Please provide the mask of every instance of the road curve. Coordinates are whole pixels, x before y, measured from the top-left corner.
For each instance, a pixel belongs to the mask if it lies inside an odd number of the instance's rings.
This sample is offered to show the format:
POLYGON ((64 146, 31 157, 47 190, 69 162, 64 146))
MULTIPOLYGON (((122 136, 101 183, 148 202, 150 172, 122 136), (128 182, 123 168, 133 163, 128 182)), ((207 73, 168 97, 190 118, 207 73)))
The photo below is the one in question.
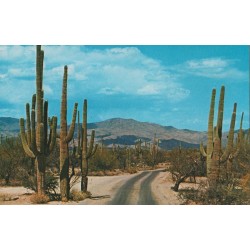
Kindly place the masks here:
POLYGON ((151 190, 151 183, 157 175, 161 170, 156 170, 158 171, 148 172, 150 171, 145 171, 137 175, 129 180, 119 188, 114 198, 107 204, 114 205, 132 205, 130 202, 130 197, 132 193, 134 190, 134 186, 140 179, 144 178, 144 179, 141 184, 138 200, 138 204, 143 205, 152 205, 157 204, 153 198, 151 190))
POLYGON ((151 184, 153 180, 154 180, 161 170, 157 170, 159 171, 155 171, 151 172, 149 176, 145 179, 143 181, 141 184, 141 189, 140 189, 138 205, 157 205, 157 203, 154 198, 151 189, 151 184))

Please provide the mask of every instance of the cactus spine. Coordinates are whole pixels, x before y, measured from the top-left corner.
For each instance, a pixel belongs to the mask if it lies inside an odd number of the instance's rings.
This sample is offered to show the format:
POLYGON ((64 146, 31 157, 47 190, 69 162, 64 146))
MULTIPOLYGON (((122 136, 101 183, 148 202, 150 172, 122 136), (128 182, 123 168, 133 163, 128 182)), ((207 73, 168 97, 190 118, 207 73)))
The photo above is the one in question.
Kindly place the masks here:
MULTIPOLYGON (((232 115, 226 148, 223 153, 222 148, 222 126, 223 120, 224 102, 225 88, 223 85, 221 88, 219 104, 218 109, 217 126, 213 127, 214 117, 214 111, 216 90, 214 88, 212 91, 208 124, 207 152, 205 152, 202 142, 200 148, 201 154, 206 157, 207 163, 207 174, 208 180, 210 184, 216 184, 219 178, 221 165, 227 161, 231 158, 237 156, 233 152, 234 130, 235 125, 236 113, 237 104, 235 102, 232 115)), ((238 147, 240 147, 240 143, 238 143, 238 147)))
POLYGON ((98 145, 96 143, 94 147, 94 144, 95 130, 92 130, 91 137, 89 144, 89 146, 88 147, 87 130, 87 101, 85 98, 83 108, 83 114, 82 133, 82 143, 80 143, 82 146, 81 159, 82 157, 82 166, 81 173, 82 171, 81 187, 81 191, 85 192, 87 191, 88 181, 88 173, 89 167, 88 162, 90 158, 94 155, 97 149, 97 148, 98 145))
POLYGON ((78 104, 76 103, 75 102, 74 108, 71 126, 70 127, 68 132, 67 129, 67 87, 68 69, 66 65, 64 68, 64 72, 62 88, 61 112, 60 117, 60 189, 61 197, 62 201, 67 201, 69 197, 69 191, 70 187, 69 182, 70 181, 69 176, 69 151, 68 144, 72 139, 74 135, 76 117, 77 113, 77 108, 78 104))
POLYGON ((46 157, 52 152, 56 142, 56 135, 57 119, 56 117, 52 117, 50 125, 50 129, 49 140, 48 137, 48 102, 43 100, 43 67, 44 53, 41 49, 40 44, 36 48, 36 95, 33 95, 32 102, 32 110, 30 115, 30 109, 29 104, 26 104, 26 123, 27 133, 25 133, 24 120, 22 117, 20 120, 20 129, 21 139, 24 150, 29 157, 35 159, 35 163, 37 176, 37 190, 38 194, 45 194, 45 179, 46 157))

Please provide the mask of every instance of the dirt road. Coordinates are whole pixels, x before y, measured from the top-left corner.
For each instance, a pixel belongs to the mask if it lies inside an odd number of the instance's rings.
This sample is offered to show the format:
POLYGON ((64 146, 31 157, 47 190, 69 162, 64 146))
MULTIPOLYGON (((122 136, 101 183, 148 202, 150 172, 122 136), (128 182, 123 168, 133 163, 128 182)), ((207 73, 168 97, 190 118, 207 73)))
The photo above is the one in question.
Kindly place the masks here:
MULTIPOLYGON (((93 197, 78 202, 70 201, 66 203, 58 201, 49 202, 49 204, 60 205, 58 204, 69 205, 105 205, 109 204, 116 205, 152 205, 156 204, 163 205, 176 205, 181 203, 177 196, 177 193, 170 189, 173 183, 170 173, 159 169, 151 171, 144 171, 131 175, 128 174, 116 176, 90 176, 88 189, 91 193, 93 197)), ((5 195, 13 197, 17 196, 18 200, 4 201, 0 200, 0 204, 32 204, 29 200, 30 195, 28 194, 28 190, 22 187, 0 187, 0 195, 5 195)), ((74 190, 80 190, 80 183, 74 186, 74 190)), ((182 186, 187 184, 181 184, 182 186)))
POLYGON ((137 204, 142 205, 156 205, 157 203, 154 198, 151 189, 151 184, 153 180, 154 180, 161 170, 157 170, 155 171, 145 171, 128 180, 126 183, 119 188, 114 198, 107 204, 116 205, 133 205, 137 204))

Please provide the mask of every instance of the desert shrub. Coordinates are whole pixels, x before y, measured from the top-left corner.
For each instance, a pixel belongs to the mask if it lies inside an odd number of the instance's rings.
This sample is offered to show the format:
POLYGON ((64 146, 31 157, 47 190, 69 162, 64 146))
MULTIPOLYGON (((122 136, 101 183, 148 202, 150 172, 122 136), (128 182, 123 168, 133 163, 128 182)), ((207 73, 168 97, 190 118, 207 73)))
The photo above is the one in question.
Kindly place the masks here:
POLYGON ((138 171, 134 168, 128 168, 128 170, 127 168, 125 172, 129 173, 130 174, 138 173, 136 172, 138 171))
POLYGON ((23 150, 20 139, 19 137, 14 137, 12 138, 6 138, 0 145, 0 178, 5 180, 5 185, 12 185, 14 180, 16 181, 20 180, 19 175, 23 168, 23 167, 27 165, 27 163, 28 159, 23 150))
POLYGON ((155 159, 153 159, 149 149, 144 149, 143 152, 143 163, 144 163, 149 166, 152 167, 158 164, 166 161, 166 151, 162 150, 159 149, 157 152, 155 159))
MULTIPOLYGON (((57 194, 56 191, 59 185, 58 178, 56 176, 49 172, 46 172, 45 179, 45 193, 48 195, 52 194, 56 195, 57 194)), ((23 186, 32 190, 36 192, 37 190, 37 181, 36 176, 32 175, 30 175, 26 173, 25 175, 24 173, 22 180, 22 184, 23 186)))
POLYGON ((87 191, 88 192, 83 192, 75 190, 72 190, 70 195, 70 199, 72 199, 74 201, 81 201, 85 199, 90 197, 91 195, 91 193, 87 191))
POLYGON ((49 202, 50 200, 48 196, 47 195, 39 194, 33 194, 32 196, 31 194, 30 201, 34 204, 45 204, 49 202))
POLYGON ((0 194, 0 201, 9 201, 10 200, 11 196, 10 194, 0 194))
POLYGON ((186 190, 179 190, 179 198, 183 200, 187 204, 193 203, 197 204, 210 205, 239 205, 247 203, 247 197, 245 192, 240 185, 239 181, 233 180, 227 181, 221 181, 215 186, 209 186, 208 188, 205 182, 200 183, 198 189, 193 188, 186 190))
POLYGON ((199 154, 197 150, 176 148, 169 152, 169 156, 168 159, 171 165, 170 165, 168 169, 172 175, 174 182, 175 180, 175 185, 171 188, 175 191, 178 191, 180 183, 184 182, 187 178, 192 177, 194 177, 193 178, 195 182, 195 175, 196 177, 199 170, 199 154))

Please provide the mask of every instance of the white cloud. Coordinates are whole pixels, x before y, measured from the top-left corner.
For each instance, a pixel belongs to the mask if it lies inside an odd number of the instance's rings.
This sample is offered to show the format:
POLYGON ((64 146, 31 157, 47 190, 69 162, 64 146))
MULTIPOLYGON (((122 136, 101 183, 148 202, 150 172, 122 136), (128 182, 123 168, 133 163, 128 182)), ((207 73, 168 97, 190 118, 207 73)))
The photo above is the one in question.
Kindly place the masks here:
POLYGON ((154 85, 147 85, 143 87, 139 89, 138 89, 137 93, 141 95, 152 95, 159 94, 160 90, 160 88, 158 86, 154 85))
POLYGON ((198 76, 215 79, 219 79, 246 80, 248 79, 248 73, 247 71, 243 71, 239 70, 235 65, 236 61, 237 60, 225 59, 219 57, 217 58, 205 58, 197 60, 191 60, 187 61, 181 65, 178 65, 174 67, 174 69, 183 74, 187 74, 191 75, 198 76))
MULTIPOLYGON (((187 97, 188 90, 184 90, 176 80, 174 75, 171 75, 164 66, 160 62, 145 55, 137 47, 128 47, 104 49, 89 49, 88 47, 72 46, 42 46, 45 52, 44 73, 44 86, 46 94, 50 95, 50 98, 56 99, 60 99, 61 95, 61 85, 63 77, 63 69, 64 65, 68 65, 68 92, 69 96, 79 97, 83 98, 86 94, 98 94, 113 95, 123 93, 127 95, 158 95, 163 97, 170 101, 180 101, 187 97)), ((0 46, 0 60, 8 61, 8 66, 0 72, 2 76, 6 76, 5 82, 1 76, 0 84, 9 90, 15 92, 17 87, 16 82, 20 80, 14 78, 18 78, 22 79, 23 83, 18 83, 23 90, 18 92, 18 95, 23 95, 17 99, 15 98, 14 102, 26 100, 27 102, 31 98, 30 93, 30 89, 34 89, 35 69, 35 46, 0 46)), ((5 94, 0 93, 0 97, 5 94)))
POLYGON ((198 69, 199 69, 206 68, 204 69, 211 68, 219 68, 223 67, 223 68, 229 65, 231 61, 229 60, 224 60, 220 58, 205 58, 207 59, 195 60, 191 60, 186 62, 189 68, 198 69))
POLYGON ((47 95, 53 95, 53 91, 51 87, 48 85, 44 84, 43 87, 44 91, 46 94, 47 95))
POLYGON ((178 101, 186 98, 190 95, 190 91, 186 89, 179 87, 175 88, 173 88, 166 91, 166 94, 169 99, 173 102, 177 102, 178 101))
POLYGON ((110 95, 119 94, 117 93, 122 93, 122 90, 119 88, 111 88, 105 87, 107 88, 103 88, 99 90, 98 94, 110 95))

